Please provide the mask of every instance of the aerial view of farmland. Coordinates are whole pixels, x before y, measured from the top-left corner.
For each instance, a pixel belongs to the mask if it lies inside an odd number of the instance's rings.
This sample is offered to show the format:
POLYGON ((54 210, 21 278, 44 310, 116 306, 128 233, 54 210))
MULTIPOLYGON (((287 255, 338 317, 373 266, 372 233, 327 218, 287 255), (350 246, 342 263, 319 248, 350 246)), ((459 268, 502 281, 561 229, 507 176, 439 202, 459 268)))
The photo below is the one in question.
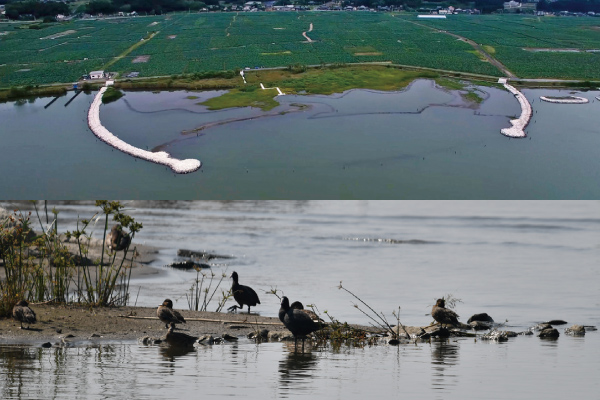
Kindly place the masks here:
POLYGON ((0 23, 0 87, 73 82, 92 70, 104 70, 117 73, 118 79, 133 73, 138 77, 149 77, 251 68, 285 67, 296 64, 309 66, 322 64, 378 62, 492 76, 505 76, 504 72, 483 56, 467 39, 504 65, 516 77, 590 80, 597 78, 600 53, 600 18, 541 17, 532 15, 452 15, 444 19, 423 19, 411 13, 325 12, 265 12, 259 13, 176 13, 163 15, 79 20, 64 23, 42 24, 40 29, 25 29, 27 25, 0 23))

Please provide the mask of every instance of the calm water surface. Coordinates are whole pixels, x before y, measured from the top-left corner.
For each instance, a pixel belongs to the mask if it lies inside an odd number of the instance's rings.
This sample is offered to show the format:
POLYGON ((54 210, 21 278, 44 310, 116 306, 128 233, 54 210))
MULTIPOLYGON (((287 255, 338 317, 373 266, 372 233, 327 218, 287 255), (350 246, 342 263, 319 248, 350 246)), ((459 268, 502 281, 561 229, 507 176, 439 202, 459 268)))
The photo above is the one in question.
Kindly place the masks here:
POLYGON ((591 99, 586 105, 560 105, 540 102, 539 95, 567 95, 567 91, 545 90, 525 90, 525 94, 533 103, 534 117, 525 140, 508 139, 499 133, 521 109, 511 93, 493 88, 477 88, 485 101, 476 109, 467 108, 457 95, 435 88, 431 81, 418 80, 403 92, 390 93, 356 90, 333 96, 282 96, 277 99, 282 103, 269 118, 246 119, 265 115, 259 110, 247 108, 210 112, 196 103, 219 93, 160 92, 128 92, 121 100, 102 107, 101 118, 105 126, 122 139, 141 148, 153 149, 160 146, 178 158, 198 158, 204 163, 201 171, 185 176, 176 176, 166 168, 131 158, 98 141, 87 128, 85 117, 93 96, 81 94, 68 107, 64 107, 71 95, 60 98, 48 108, 43 108, 51 99, 39 99, 32 103, 0 103, 0 119, 3 125, 0 135, 0 168, 12 171, 0 178, 3 198, 58 198, 85 199, 103 196, 116 198, 273 199, 355 198, 434 199, 598 198, 600 194, 600 170, 595 149, 600 147, 598 90, 576 94, 591 99), (182 135, 181 131, 194 129, 209 123, 245 119, 202 130, 200 134, 182 135), (310 105, 310 109, 279 115, 296 103, 310 105))
MULTIPOLYGON (((131 293, 138 293, 137 305, 154 307, 167 296, 174 300, 176 308, 187 308, 185 296, 196 274, 162 267, 175 259, 177 248, 212 251, 233 256, 232 260, 218 260, 211 268, 217 274, 238 271, 241 283, 255 287, 263 303, 255 310, 262 315, 276 316, 279 299, 265 292, 275 288, 292 299, 314 304, 340 320, 367 324, 369 320, 353 307, 354 298, 336 288, 340 281, 373 307, 391 317, 391 312, 401 305, 401 319, 405 324, 426 326, 432 320, 428 314, 435 299, 449 293, 463 300, 455 307, 464 322, 474 313, 486 312, 511 330, 520 331, 546 319, 565 319, 570 324, 600 325, 600 234, 600 203, 596 201, 548 202, 455 202, 305 201, 283 202, 129 202, 130 212, 145 225, 135 240, 163 247, 157 262, 148 267, 161 272, 156 276, 132 281, 131 293)), ((371 395, 450 399, 475 397, 523 399, 541 396, 554 400, 572 396, 594 399, 600 387, 596 377, 600 360, 600 333, 590 332, 583 338, 568 337, 560 326, 561 338, 552 342, 532 336, 512 338, 508 343, 491 343, 465 338, 444 343, 340 349, 313 348, 305 354, 295 354, 290 346, 280 343, 255 344, 244 338, 237 344, 214 345, 181 355, 157 346, 147 347, 134 343, 80 343, 74 347, 43 349, 35 347, 0 346, 0 384, 3 398, 78 397, 131 397, 150 398, 181 397, 193 393, 211 396, 246 395, 250 398, 308 397, 361 399, 371 395)), ((88 218, 96 211, 91 204, 58 205, 60 224, 64 230, 73 227, 77 216, 88 218)))

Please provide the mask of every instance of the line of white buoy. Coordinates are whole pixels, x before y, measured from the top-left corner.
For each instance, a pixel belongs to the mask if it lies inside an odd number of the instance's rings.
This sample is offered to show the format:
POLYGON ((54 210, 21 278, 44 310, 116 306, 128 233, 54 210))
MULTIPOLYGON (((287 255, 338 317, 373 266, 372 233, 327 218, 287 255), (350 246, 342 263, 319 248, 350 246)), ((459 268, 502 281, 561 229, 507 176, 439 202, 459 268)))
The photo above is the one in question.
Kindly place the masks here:
POLYGON ((540 96, 540 99, 547 102, 565 104, 585 104, 589 102, 589 100, 585 98, 576 96, 571 96, 563 98, 557 98, 544 96, 540 96))
POLYGON ((526 137, 526 134, 524 130, 530 121, 532 114, 532 109, 530 104, 524 95, 514 87, 507 83, 503 83, 504 87, 513 94, 518 100, 520 104, 521 108, 521 114, 519 118, 510 120, 512 126, 509 128, 505 128, 501 129, 501 133, 506 136, 511 137, 519 138, 526 137))
POLYGON ((196 159, 189 159, 181 160, 173 158, 166 152, 152 152, 140 149, 129 144, 118 138, 105 128, 100 122, 99 111, 102 101, 102 97, 107 88, 105 85, 100 90, 94 99, 88 112, 88 126, 98 138, 111 146, 125 153, 135 157, 170 167, 175 172, 181 174, 191 173, 197 170, 201 167, 201 162, 196 159))

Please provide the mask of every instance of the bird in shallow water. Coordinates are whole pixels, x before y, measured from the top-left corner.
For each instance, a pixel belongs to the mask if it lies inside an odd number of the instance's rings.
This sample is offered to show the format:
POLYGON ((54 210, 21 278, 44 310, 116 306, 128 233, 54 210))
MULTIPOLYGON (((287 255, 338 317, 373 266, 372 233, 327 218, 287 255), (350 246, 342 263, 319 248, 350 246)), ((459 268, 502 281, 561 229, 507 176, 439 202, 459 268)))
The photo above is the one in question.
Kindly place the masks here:
POLYGON ((445 299, 438 299, 435 304, 432 308, 431 314, 433 318, 443 326, 444 325, 448 325, 459 326, 458 315, 453 311, 445 308, 445 299))
POLYGON ((111 251, 119 251, 124 250, 128 247, 131 242, 131 237, 127 233, 123 232, 121 225, 114 225, 109 233, 107 234, 106 239, 108 246, 111 251))
POLYGON ((14 306, 12 311, 12 315, 14 319, 20 322, 20 329, 23 329, 23 323, 27 323, 28 325, 25 329, 29 329, 29 325, 33 323, 36 323, 37 321, 35 312, 30 308, 28 302, 25 300, 21 300, 14 306))
POLYGON ((311 310, 305 309, 304 308, 303 304, 299 301, 294 301, 290 306, 290 308, 294 309, 301 310, 307 314, 313 321, 318 322, 323 322, 323 321, 316 313, 311 310))
POLYGON ((173 309, 173 302, 169 299, 165 299, 163 303, 157 309, 157 315, 160 320, 165 323, 165 328, 169 328, 169 326, 174 329, 176 323, 186 323, 184 317, 177 311, 173 309))
POLYGON ((166 342, 171 346, 182 347, 189 347, 193 346, 198 339, 197 337, 191 336, 181 332, 174 332, 173 327, 174 326, 170 326, 165 337, 166 342))
POLYGON ((231 290, 234 298, 239 305, 240 306, 234 305, 228 308, 229 311, 233 311, 237 309, 243 309, 244 304, 248 306, 248 313, 250 313, 250 307, 255 306, 260 303, 259 297, 254 290, 250 287, 238 284, 238 274, 234 271, 231 275, 233 282, 231 290))
POLYGON ((295 345, 296 347, 298 338, 301 338, 303 347, 306 336, 324 327, 323 325, 312 320, 310 316, 302 310, 291 308, 288 298, 284 296, 282 299, 281 306, 279 312, 279 319, 293 335, 295 340, 295 345))

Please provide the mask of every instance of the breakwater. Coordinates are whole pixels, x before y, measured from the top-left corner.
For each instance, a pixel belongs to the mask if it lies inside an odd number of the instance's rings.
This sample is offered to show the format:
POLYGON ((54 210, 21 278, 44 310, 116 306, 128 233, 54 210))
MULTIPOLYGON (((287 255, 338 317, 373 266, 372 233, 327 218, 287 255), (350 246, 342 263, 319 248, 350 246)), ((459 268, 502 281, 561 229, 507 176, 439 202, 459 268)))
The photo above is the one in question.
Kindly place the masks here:
POLYGON ((556 97, 540 96, 540 99, 547 102, 565 104, 585 104, 589 102, 589 100, 585 98, 576 96, 572 96, 564 97, 560 98, 556 97))
POLYGON ((202 165, 200 161, 196 159, 189 159, 181 160, 173 158, 166 152, 162 151, 158 152, 152 152, 140 149, 125 142, 114 135, 101 124, 99 113, 100 106, 102 102, 102 97, 107 88, 106 86, 101 88, 95 97, 88 111, 88 125, 94 135, 107 144, 121 151, 134 157, 170 167, 175 172, 179 174, 184 174, 193 172, 199 169, 202 165))
POLYGON ((525 128, 529 123, 531 119, 532 113, 532 109, 530 104, 524 95, 514 87, 504 82, 504 87, 516 97, 520 104, 521 108, 521 114, 519 118, 510 120, 512 126, 509 128, 505 128, 501 129, 501 133, 506 136, 516 138, 521 138, 526 137, 525 128))

